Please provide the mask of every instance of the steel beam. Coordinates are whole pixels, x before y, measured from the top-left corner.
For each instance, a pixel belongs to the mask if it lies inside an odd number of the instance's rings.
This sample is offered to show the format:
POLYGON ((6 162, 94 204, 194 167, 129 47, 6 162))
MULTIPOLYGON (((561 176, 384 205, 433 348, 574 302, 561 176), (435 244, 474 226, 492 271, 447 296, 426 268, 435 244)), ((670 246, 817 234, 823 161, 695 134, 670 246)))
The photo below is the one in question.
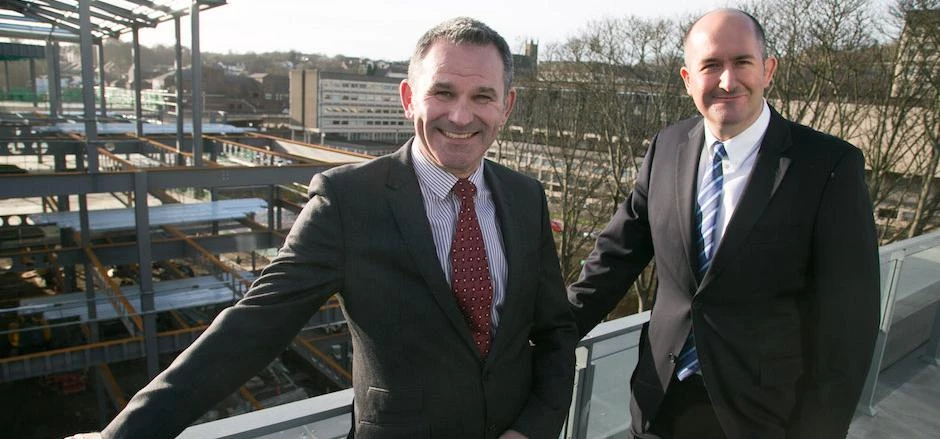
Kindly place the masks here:
POLYGON ((106 73, 105 66, 104 43, 103 41, 98 44, 98 56, 99 80, 100 115, 103 117, 107 117, 106 94, 106 73))
POLYGON ((184 119, 183 76, 182 55, 181 32, 181 25, 180 14, 174 16, 176 44, 175 43, 176 70, 175 74, 176 82, 176 145, 177 152, 176 161, 177 166, 184 166, 185 162, 182 154, 184 147, 184 119))
POLYGON ((0 138, 0 156, 23 156, 38 155, 79 154, 83 151, 85 146, 83 142, 73 140, 53 139, 38 137, 32 137, 27 135, 23 136, 8 138, 0 138))
MULTIPOLYGON (((213 187, 234 187, 263 186, 271 184, 290 184, 298 182, 306 184, 314 174, 327 170, 332 166, 301 165, 278 167, 248 167, 186 168, 152 169, 147 171, 150 189, 164 189, 194 187, 202 188, 213 187)), ((42 197, 51 194, 78 194, 116 192, 128 192, 134 190, 133 172, 124 171, 93 174, 71 173, 47 174, 16 174, 0 176, 0 198, 42 197)))
POLYGON ((32 93, 32 102, 34 108, 38 107, 38 100, 36 83, 36 79, 35 59, 30 57, 29 62, 29 69, 30 85, 30 89, 32 93))
POLYGON ((143 332, 145 345, 148 376, 152 379, 159 373, 159 359, 157 348, 155 307, 151 265, 152 267, 151 239, 149 218, 147 172, 137 171, 135 175, 135 186, 134 197, 138 267, 141 296, 141 311, 143 315, 143 332))
MULTIPOLYGON (((86 344, 60 349, 0 359, 0 383, 89 368, 101 364, 112 363, 144 358, 147 353, 143 337, 138 336, 115 340, 86 344)), ((160 354, 174 353, 182 351, 192 344, 206 328, 206 324, 197 327, 161 332, 156 335, 157 344, 156 348, 160 354)), ((317 350, 319 363, 326 366, 339 379, 351 379, 348 372, 328 356, 317 350)), ((325 321, 332 317, 344 318, 335 302, 329 301, 314 314, 313 319, 325 321), (319 317, 320 313, 327 317, 319 317)), ((307 344, 298 347, 308 360, 315 355, 308 347, 313 345, 297 336, 291 345, 307 344)), ((336 320, 334 324, 342 323, 344 320, 336 320)))
POLYGON ((49 106, 49 115, 52 120, 58 117, 58 81, 56 64, 58 63, 58 56, 57 43, 50 41, 46 45, 47 76, 47 90, 49 106))
MULTIPOLYGON (((237 252, 245 252, 253 250, 279 248, 284 242, 283 234, 264 231, 253 231, 215 236, 189 236, 188 238, 200 247, 213 254, 237 252)), ((20 256, 32 255, 35 260, 32 268, 43 268, 52 267, 51 263, 36 256, 55 253, 56 257, 56 264, 62 267, 67 267, 83 264, 86 260, 83 250, 77 247, 66 247, 55 250, 31 250, 27 252, 5 252, 1 256, 13 258, 15 265, 10 270, 15 271, 24 271, 29 268, 15 264, 20 256)), ((107 266, 137 263, 137 242, 92 245, 91 249, 102 264, 107 266)), ((176 238, 152 240, 152 261, 163 261, 172 259, 197 257, 199 253, 184 240, 176 238)))
POLYGON ((138 28, 135 25, 132 29, 132 50, 134 70, 134 88, 135 118, 136 118, 135 129, 136 135, 139 137, 143 136, 143 123, 142 100, 141 92, 142 82, 139 36, 138 28))
MULTIPOLYGON (((119 340, 89 344, 51 351, 15 357, 0 359, 0 382, 5 382, 83 369, 100 364, 117 362, 141 358, 145 355, 143 337, 132 337, 119 340)), ((172 353, 181 351, 190 345, 204 331, 205 325, 181 331, 168 331, 158 335, 158 348, 161 353, 172 353)))
POLYGON ((98 158, 96 142, 97 138, 97 124, 95 112, 93 53, 93 47, 91 31, 92 27, 90 15, 90 6, 91 0, 79 0, 79 11, 81 27, 80 36, 81 75, 82 79, 83 115, 84 120, 86 145, 85 152, 87 159, 87 170, 91 173, 98 173, 98 158))
POLYGON ((311 343, 299 335, 294 339, 290 345, 291 349, 303 358, 336 385, 345 388, 351 387, 352 383, 352 376, 345 368, 328 355, 324 353, 311 343))
POLYGON ((191 64, 191 74, 192 78, 191 85, 193 115, 192 116, 192 152, 194 156, 194 165, 197 167, 203 167, 203 161, 202 116, 203 110, 202 91, 202 65, 199 41, 200 37, 199 28, 199 13, 200 7, 198 1, 194 0, 190 8, 191 26, 191 55, 192 59, 191 64))

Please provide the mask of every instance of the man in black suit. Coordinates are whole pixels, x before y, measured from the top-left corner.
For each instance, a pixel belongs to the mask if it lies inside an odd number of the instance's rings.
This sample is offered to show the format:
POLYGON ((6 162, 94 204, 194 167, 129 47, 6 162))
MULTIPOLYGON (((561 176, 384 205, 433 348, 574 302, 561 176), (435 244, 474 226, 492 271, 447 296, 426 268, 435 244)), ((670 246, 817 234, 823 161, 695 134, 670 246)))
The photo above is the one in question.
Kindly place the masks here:
POLYGON ((653 139, 630 197, 619 207, 569 292, 581 334, 587 333, 611 310, 654 256, 659 284, 650 320, 641 333, 639 361, 631 379, 632 434, 644 438, 832 438, 845 437, 870 363, 879 317, 879 270, 876 236, 860 150, 845 142, 784 119, 762 98, 774 75, 778 60, 767 55, 763 30, 757 20, 742 11, 723 9, 706 14, 693 24, 684 38, 685 64, 679 72, 701 116, 667 127, 653 139))
POLYGON ((482 158, 513 108, 512 57, 505 40, 482 22, 460 17, 429 30, 418 43, 400 92, 405 115, 414 122, 416 135, 397 152, 360 165, 338 167, 312 177, 308 201, 280 251, 241 301, 221 313, 203 335, 164 372, 137 394, 101 434, 107 438, 171 438, 248 379, 283 350, 313 313, 333 294, 339 294, 353 342, 354 432, 357 438, 557 438, 568 409, 572 390, 577 333, 560 274, 544 191, 538 182, 482 158))

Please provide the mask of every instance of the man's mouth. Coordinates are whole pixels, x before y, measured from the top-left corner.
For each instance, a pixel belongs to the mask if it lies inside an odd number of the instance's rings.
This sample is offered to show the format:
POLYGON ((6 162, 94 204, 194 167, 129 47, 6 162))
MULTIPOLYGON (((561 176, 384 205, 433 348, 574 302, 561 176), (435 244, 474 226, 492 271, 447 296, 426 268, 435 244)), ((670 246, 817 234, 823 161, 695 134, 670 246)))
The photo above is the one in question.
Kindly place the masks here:
POLYGON ((469 132, 465 133, 455 132, 443 130, 439 130, 445 137, 453 139, 460 140, 468 139, 477 133, 475 132, 469 132))

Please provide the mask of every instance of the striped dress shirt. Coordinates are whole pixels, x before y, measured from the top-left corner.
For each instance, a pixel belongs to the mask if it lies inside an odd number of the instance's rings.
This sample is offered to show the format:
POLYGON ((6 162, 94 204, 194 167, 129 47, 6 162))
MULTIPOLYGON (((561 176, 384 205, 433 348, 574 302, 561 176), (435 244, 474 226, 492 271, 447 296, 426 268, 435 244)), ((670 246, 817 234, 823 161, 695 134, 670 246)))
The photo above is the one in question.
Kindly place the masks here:
MULTIPOLYGON (((412 144, 411 151, 415 170, 421 191, 439 262, 449 285, 452 277, 451 271, 450 252, 461 201, 451 191, 458 178, 431 163, 422 153, 416 139, 412 144)), ((483 159, 480 166, 468 179, 478 188, 474 202, 483 238, 493 285, 493 295, 491 315, 492 333, 494 336, 499 323, 499 316, 505 297, 505 288, 508 270, 501 232, 492 195, 483 177, 483 159)))

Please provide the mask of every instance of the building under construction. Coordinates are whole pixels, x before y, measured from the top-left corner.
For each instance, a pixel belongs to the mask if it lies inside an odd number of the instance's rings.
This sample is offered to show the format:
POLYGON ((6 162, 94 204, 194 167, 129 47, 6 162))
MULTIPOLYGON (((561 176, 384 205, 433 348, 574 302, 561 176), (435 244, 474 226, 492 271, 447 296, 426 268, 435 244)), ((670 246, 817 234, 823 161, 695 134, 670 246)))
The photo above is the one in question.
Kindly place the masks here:
MULTIPOLYGON (((14 437, 51 437, 101 428, 138 390, 202 333, 217 313, 240 298, 277 248, 306 199, 306 185, 312 175, 335 165, 366 160, 370 157, 295 141, 222 124, 203 124, 199 99, 193 99, 192 115, 177 111, 174 124, 151 122, 143 115, 138 87, 133 115, 122 115, 109 111, 92 65, 97 45, 98 67, 104 65, 101 39, 131 33, 137 48, 137 30, 174 20, 178 43, 181 18, 187 16, 193 28, 193 77, 199 78, 198 13, 225 1, 182 2, 182 9, 139 0, 63 1, 0 1, 0 35, 38 44, 4 44, 2 58, 8 62, 46 62, 49 80, 48 100, 27 109, 7 107, 0 117, 0 388, 5 396, 4 431, 14 437), (82 105, 71 110, 63 105, 55 76, 59 42, 80 43, 82 58, 82 105)), ((316 313, 284 354, 204 418, 209 421, 350 386, 349 341, 341 311, 334 299, 316 313)), ((193 96, 201 96, 198 82, 193 84, 193 96)), ((135 65, 139 66, 139 50, 135 50, 135 65)))

